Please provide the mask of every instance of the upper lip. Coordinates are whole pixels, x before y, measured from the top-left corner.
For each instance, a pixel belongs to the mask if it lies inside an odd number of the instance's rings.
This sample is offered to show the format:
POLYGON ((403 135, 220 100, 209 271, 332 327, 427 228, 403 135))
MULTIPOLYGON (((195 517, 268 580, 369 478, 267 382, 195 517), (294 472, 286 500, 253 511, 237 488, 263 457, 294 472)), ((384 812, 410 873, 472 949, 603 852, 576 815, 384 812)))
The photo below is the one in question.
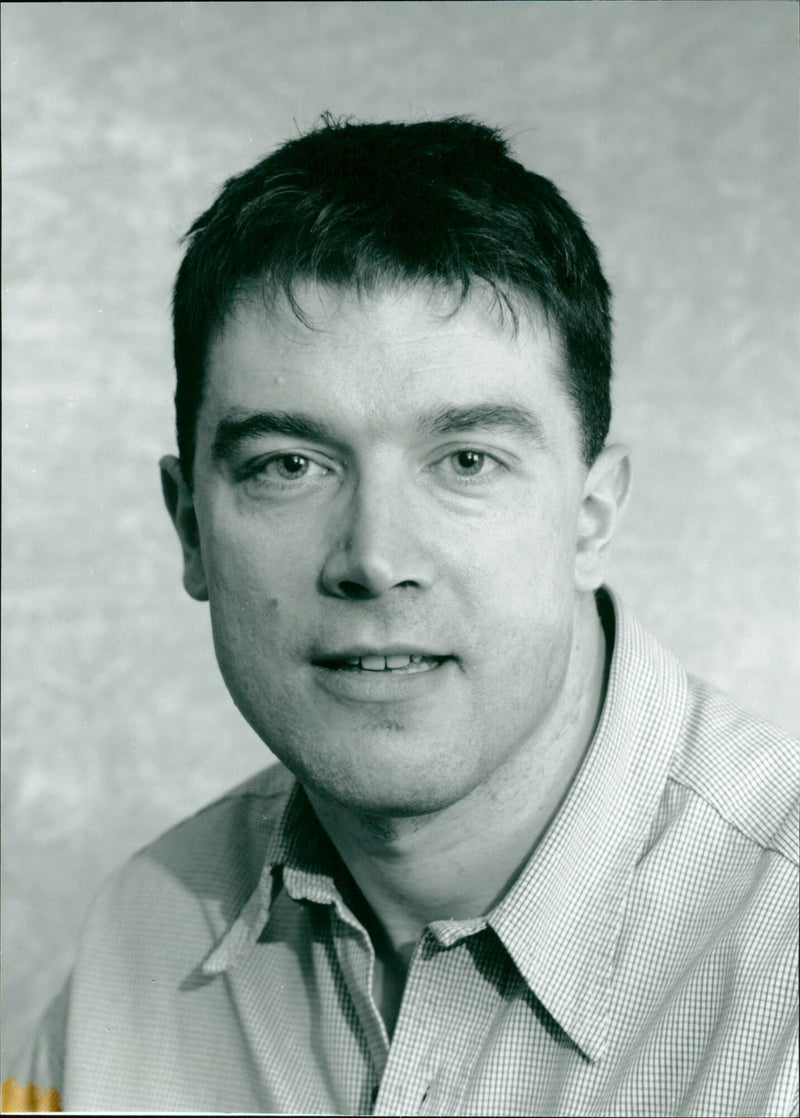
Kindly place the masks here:
POLYGON ((312 662, 332 661, 375 656, 389 657, 394 656, 422 656, 433 657, 442 659, 447 658, 453 654, 433 650, 426 645, 404 642, 384 645, 372 645, 360 644, 340 647, 319 651, 315 650, 311 657, 312 662))

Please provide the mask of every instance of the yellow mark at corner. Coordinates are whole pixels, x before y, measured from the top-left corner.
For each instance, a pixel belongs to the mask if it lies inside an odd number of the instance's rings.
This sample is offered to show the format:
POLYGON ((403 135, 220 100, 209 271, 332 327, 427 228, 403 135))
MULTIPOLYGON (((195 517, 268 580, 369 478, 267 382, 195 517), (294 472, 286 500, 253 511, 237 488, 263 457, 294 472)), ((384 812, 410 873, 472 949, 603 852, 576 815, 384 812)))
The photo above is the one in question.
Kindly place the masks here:
POLYGON ((4 1113, 41 1112, 61 1112, 60 1102, 57 1088, 53 1087, 42 1089, 29 1082, 21 1086, 15 1078, 11 1077, 2 1082, 2 1102, 0 1110, 4 1113))

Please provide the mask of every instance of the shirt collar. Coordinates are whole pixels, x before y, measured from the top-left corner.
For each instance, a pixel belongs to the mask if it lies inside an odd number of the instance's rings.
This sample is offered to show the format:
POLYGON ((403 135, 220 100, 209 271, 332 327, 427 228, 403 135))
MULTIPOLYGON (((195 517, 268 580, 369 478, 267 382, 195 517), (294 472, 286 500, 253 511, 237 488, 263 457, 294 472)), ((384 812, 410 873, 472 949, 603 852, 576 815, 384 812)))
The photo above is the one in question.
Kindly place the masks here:
MULTIPOLYGON (((512 889, 487 918, 439 926, 444 940, 452 942, 490 925, 509 953, 529 988, 570 1038, 590 1060, 602 1057, 606 1045, 614 956, 635 865, 645 843, 678 739, 687 691, 686 675, 680 665, 648 635, 612 592, 604 589, 598 593, 598 605, 610 621, 614 638, 607 690, 601 719, 586 757, 561 808, 512 889)), ((345 919, 350 918, 335 882, 342 879, 343 866, 298 783, 288 798, 281 820, 270 840, 259 884, 230 928, 207 957, 201 969, 210 976, 232 967, 255 945, 267 922, 273 900, 281 884, 293 899, 335 905, 345 919)))
POLYGON ((341 880, 343 866, 336 851, 317 819, 300 784, 295 783, 289 795, 282 815, 268 842, 263 870, 256 888, 233 923, 202 963, 202 972, 209 976, 222 973, 237 963, 257 942, 269 918, 271 906, 281 887, 296 901, 308 900, 321 904, 334 904, 341 909, 343 904, 335 879, 341 880))
POLYGON ((561 808, 513 887, 488 918, 532 991, 566 1033, 590 1059, 601 1058, 606 1046, 614 958, 634 869, 651 828, 680 733, 687 692, 687 679, 683 668, 651 638, 612 593, 604 590, 598 594, 598 606, 613 616, 614 644, 604 707, 593 741, 561 808))

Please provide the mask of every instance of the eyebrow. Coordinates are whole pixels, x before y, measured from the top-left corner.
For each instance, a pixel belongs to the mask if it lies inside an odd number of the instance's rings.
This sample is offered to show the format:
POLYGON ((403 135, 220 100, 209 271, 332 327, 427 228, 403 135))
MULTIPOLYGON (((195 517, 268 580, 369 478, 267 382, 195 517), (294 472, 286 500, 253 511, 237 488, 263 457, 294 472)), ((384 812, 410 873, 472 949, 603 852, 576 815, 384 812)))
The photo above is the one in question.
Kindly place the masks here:
POLYGON ((267 435, 280 435, 315 442, 332 442, 331 432, 322 424, 302 414, 292 414, 278 411, 250 413, 241 416, 237 413, 228 414, 219 423, 216 429, 212 450, 212 456, 215 461, 222 461, 229 458, 242 441, 267 435))
POLYGON ((488 403, 470 406, 446 407, 438 410, 423 419, 422 425, 435 434, 443 434, 470 431, 474 429, 496 429, 512 431, 545 446, 547 442, 542 422, 536 414, 528 409, 518 405, 488 403))
MULTIPOLYGON (((272 411, 251 413, 232 412, 223 417, 216 429, 211 455, 216 462, 229 459, 241 443, 247 440, 270 435, 279 435, 320 443, 335 443, 341 441, 328 426, 304 414, 272 411)), ((544 447, 547 443, 542 422, 537 415, 525 407, 511 404, 485 403, 485 404, 443 407, 419 418, 419 425, 422 430, 435 435, 468 432, 477 429, 504 430, 519 434, 544 447)))

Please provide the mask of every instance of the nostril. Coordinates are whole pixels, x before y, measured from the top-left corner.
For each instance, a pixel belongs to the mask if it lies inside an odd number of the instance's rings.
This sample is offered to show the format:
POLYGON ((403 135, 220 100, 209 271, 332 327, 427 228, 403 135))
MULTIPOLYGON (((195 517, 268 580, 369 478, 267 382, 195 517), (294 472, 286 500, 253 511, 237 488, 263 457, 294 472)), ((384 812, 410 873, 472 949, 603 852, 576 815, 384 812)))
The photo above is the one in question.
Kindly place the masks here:
POLYGON ((354 581, 343 580, 339 582, 339 589, 341 594, 347 598, 356 599, 365 599, 373 596, 368 588, 362 584, 354 581))

